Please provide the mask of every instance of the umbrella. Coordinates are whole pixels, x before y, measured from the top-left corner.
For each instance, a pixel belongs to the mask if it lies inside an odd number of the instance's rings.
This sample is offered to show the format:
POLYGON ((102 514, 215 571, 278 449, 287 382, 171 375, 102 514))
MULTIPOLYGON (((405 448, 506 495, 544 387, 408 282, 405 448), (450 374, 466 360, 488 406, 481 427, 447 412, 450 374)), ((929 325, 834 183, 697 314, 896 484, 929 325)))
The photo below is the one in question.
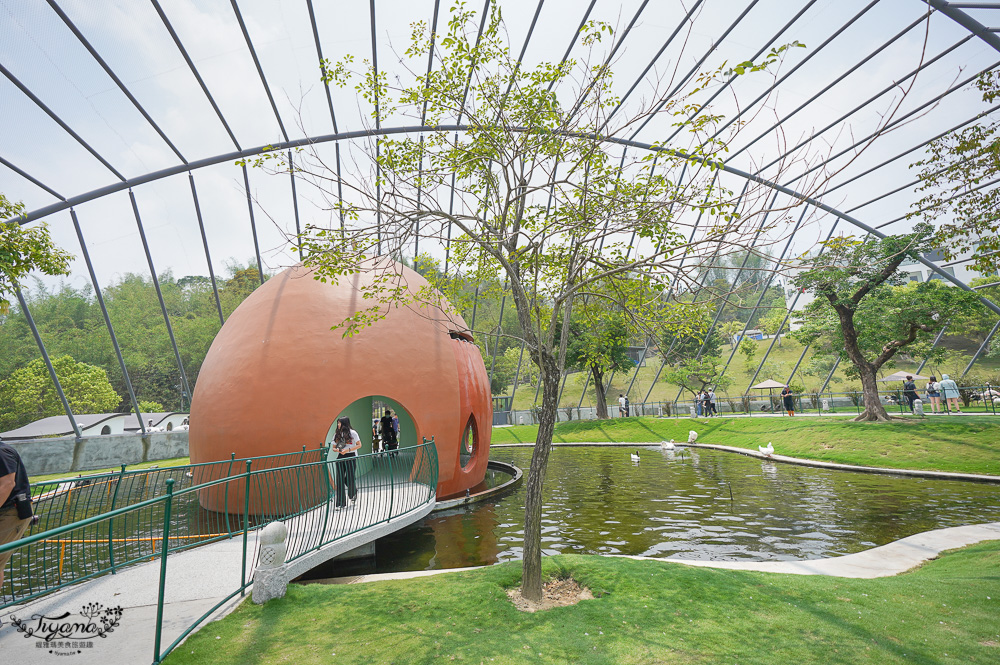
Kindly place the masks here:
POLYGON ((905 381, 907 376, 911 376, 913 380, 928 380, 929 377, 910 372, 903 371, 899 371, 877 380, 881 382, 905 381))
POLYGON ((773 405, 773 388, 785 388, 785 384, 771 379, 769 379, 751 387, 751 389, 769 389, 769 397, 773 405))

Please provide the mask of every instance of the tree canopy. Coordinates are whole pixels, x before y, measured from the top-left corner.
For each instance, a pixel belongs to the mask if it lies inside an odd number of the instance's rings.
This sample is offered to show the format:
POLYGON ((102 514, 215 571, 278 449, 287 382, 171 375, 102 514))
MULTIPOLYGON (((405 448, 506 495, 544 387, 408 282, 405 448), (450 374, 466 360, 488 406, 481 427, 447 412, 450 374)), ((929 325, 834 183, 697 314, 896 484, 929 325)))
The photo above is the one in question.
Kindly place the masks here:
POLYGON ((581 57, 529 66, 511 52, 497 2, 481 18, 458 2, 440 33, 420 21, 414 25, 405 57, 431 63, 427 70, 393 81, 366 60, 359 69, 352 56, 322 65, 325 83, 353 87, 372 110, 371 118, 376 129, 389 119, 421 123, 425 132, 385 134, 352 146, 352 167, 343 170, 327 163, 314 145, 291 168, 283 151, 269 151, 253 163, 294 175, 321 190, 342 223, 324 227, 309 226, 296 242, 306 265, 316 269, 317 278, 335 280, 362 270, 374 271, 377 279, 363 292, 368 304, 342 324, 345 334, 357 334, 383 317, 386 304, 418 307, 428 301, 446 306, 432 289, 403 289, 396 264, 385 260, 437 242, 449 248, 437 287, 451 297, 449 275, 462 274, 461 284, 503 284, 516 311, 520 338, 539 371, 542 390, 539 431, 527 480, 523 594, 536 600, 541 597, 540 552, 541 490, 550 449, 560 384, 567 362, 575 307, 608 292, 636 328, 648 333, 692 331, 685 307, 664 297, 672 285, 696 283, 697 271, 681 269, 687 257, 692 265, 751 246, 768 197, 737 197, 717 176, 729 140, 743 127, 694 102, 697 93, 775 65, 792 44, 774 48, 758 62, 743 62, 692 76, 681 86, 651 90, 624 111, 613 86, 613 64, 619 43, 611 25, 590 20, 579 34, 581 57), (644 126, 654 116, 674 124, 676 148, 629 152, 614 141, 644 126), (644 302, 630 300, 626 293, 649 294, 644 302), (705 215, 700 234, 687 232, 705 215))
MULTIPOLYGON (((925 195, 912 206, 916 209, 909 215, 931 221, 945 216, 950 219, 939 224, 935 236, 935 243, 949 261, 965 253, 972 253, 974 268, 985 274, 995 273, 1000 266, 1000 189, 991 186, 1000 172, 1000 122, 993 111, 986 122, 976 122, 952 132, 927 144, 927 157, 911 165, 920 169, 918 190, 925 195)), ((975 84, 982 95, 983 101, 992 104, 1000 94, 1000 72, 992 70, 981 74, 975 84)))
MULTIPOLYGON (((0 429, 12 429, 41 418, 65 413, 47 368, 42 359, 37 359, 13 373, 0 384, 0 402, 6 406, 0 413, 0 429)), ((72 410, 76 414, 114 412, 122 399, 114 390, 105 371, 98 367, 78 362, 69 356, 59 356, 50 360, 72 410)))
POLYGON ((875 374, 883 367, 888 367, 903 349, 928 351, 931 339, 951 318, 966 315, 980 306, 978 295, 961 289, 945 285, 939 280, 903 284, 903 274, 897 269, 907 257, 917 255, 928 247, 933 230, 927 223, 915 225, 913 233, 863 241, 850 236, 832 239, 825 244, 826 251, 809 259, 809 268, 793 279, 796 286, 810 290, 817 297, 802 312, 802 327, 793 334, 802 342, 816 345, 821 353, 836 353, 852 362, 853 373, 861 379, 866 409, 857 419, 885 421, 889 418, 879 400, 875 374))
POLYGON ((68 274, 71 254, 55 246, 44 223, 26 227, 12 221, 6 221, 21 214, 25 210, 22 204, 10 201, 0 192, 0 315, 6 315, 10 307, 9 296, 16 291, 20 283, 33 269, 49 275, 61 275, 68 274))

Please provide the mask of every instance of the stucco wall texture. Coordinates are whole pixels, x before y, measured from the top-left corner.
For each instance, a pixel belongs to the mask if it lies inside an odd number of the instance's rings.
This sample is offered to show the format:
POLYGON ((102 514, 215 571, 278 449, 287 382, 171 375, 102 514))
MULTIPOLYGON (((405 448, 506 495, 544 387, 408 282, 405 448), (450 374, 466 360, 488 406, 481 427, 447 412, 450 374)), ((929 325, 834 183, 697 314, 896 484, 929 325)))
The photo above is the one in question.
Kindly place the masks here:
MULTIPOLYGON (((214 341, 200 371, 190 413, 190 453, 192 463, 224 460, 234 451, 238 457, 267 455, 316 448, 325 442, 332 423, 354 401, 372 396, 386 396, 406 409, 416 428, 416 441, 402 441, 403 446, 434 436, 439 459, 438 497, 458 495, 482 482, 485 475, 492 424, 492 402, 486 368, 476 345, 451 336, 450 331, 467 332, 465 320, 430 306, 385 307, 385 318, 347 339, 331 328, 370 304, 359 289, 373 280, 374 271, 343 278, 335 285, 314 280, 312 271, 296 265, 265 282, 233 312, 214 341), (461 438, 471 417, 475 422, 478 447, 463 469, 460 459, 461 438)), ((397 271, 411 291, 428 285, 426 281, 410 268, 382 259, 377 268, 397 271)), ((370 421, 352 421, 363 440, 370 421)))

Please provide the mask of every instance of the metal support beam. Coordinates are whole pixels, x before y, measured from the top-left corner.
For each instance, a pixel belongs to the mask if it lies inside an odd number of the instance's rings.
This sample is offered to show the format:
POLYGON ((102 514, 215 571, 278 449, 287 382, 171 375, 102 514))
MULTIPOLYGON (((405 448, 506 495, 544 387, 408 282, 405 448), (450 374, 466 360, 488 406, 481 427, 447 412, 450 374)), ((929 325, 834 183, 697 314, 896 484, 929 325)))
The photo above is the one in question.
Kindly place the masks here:
POLYGON ((19 286, 16 286, 16 294, 22 313, 27 321, 41 354, 64 410, 69 420, 78 442, 82 437, 82 433, 56 374, 52 364, 26 302, 19 286))
POLYGON ((105 303, 100 285, 97 279, 89 253, 75 210, 71 208, 70 213, 72 220, 88 270, 98 303, 102 312, 115 354, 122 372, 128 395, 140 426, 142 433, 146 433, 145 427, 141 420, 141 413, 121 351, 105 303))

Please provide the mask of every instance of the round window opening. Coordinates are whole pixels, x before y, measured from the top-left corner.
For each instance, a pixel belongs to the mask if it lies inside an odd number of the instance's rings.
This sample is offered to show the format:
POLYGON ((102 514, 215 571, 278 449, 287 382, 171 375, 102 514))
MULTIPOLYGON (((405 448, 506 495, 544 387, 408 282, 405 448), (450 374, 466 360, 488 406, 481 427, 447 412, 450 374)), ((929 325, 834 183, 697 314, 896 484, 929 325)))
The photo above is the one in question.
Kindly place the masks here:
POLYGON ((478 446, 478 436, 476 428, 476 424, 474 416, 470 416, 469 420, 463 433, 460 448, 460 461, 463 468, 468 466, 471 460, 475 457, 478 446))

